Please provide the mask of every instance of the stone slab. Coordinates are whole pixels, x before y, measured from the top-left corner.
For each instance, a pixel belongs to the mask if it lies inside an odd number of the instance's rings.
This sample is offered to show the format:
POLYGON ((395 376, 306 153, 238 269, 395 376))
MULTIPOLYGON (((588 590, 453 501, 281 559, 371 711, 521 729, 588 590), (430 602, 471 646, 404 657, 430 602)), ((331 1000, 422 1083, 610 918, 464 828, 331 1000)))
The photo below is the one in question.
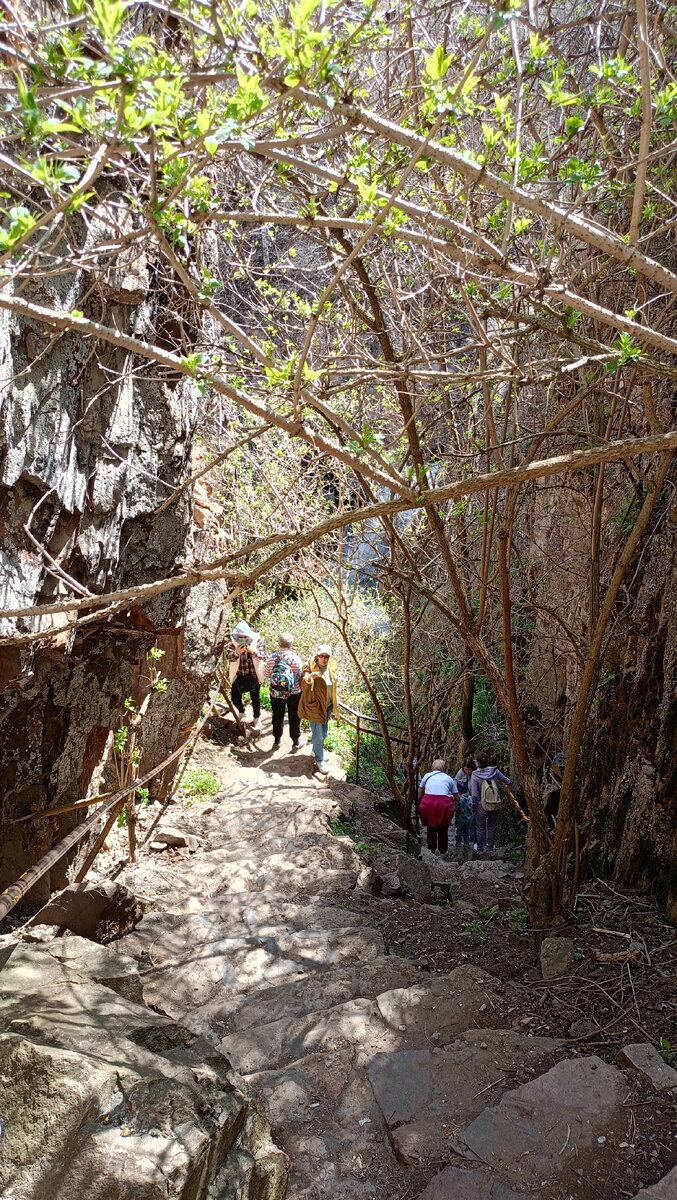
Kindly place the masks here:
MULTIPOLYGON (((4 1124, 2 1167, 3 1193, 15 1200, 31 1200, 48 1195, 53 1200, 71 1200, 74 1196, 101 1200, 206 1200, 208 1184, 222 1167, 252 1105, 228 1073, 197 1082, 194 1072, 181 1071, 147 1054, 140 1073, 114 1058, 114 1054, 80 1052, 13 1034, 0 1035, 0 1101, 4 1124)), ((260 1150, 262 1168, 267 1157, 276 1153, 262 1121, 256 1136, 245 1137, 248 1155, 254 1162, 260 1150)), ((286 1166, 281 1155, 276 1174, 262 1175, 263 1195, 272 1200, 277 1186, 284 1178, 286 1166)))
POLYGON ((418 1200, 520 1200, 526 1193, 513 1191, 490 1173, 482 1170, 464 1169, 452 1166, 448 1166, 430 1182, 418 1200))
POLYGON ((308 974, 296 980, 258 991, 240 1000, 238 1008, 233 1012, 232 1027, 235 1031, 245 1030, 267 1022, 273 1013, 276 1018, 310 1014, 359 997, 374 998, 388 989, 412 985, 421 978, 421 971, 407 961, 391 956, 382 956, 367 962, 355 964, 346 963, 308 974))
POLYGON ((71 884, 56 895, 28 922, 28 927, 48 925, 66 928, 75 934, 94 941, 105 943, 120 937, 134 928, 152 906, 151 902, 138 896, 123 884, 109 881, 94 883, 83 882, 71 884))
POLYGON ((641 1190, 634 1198, 634 1200, 676 1200, 677 1196, 677 1165, 664 1178, 651 1187, 641 1190))
POLYGON ((282 926, 268 933, 224 937, 217 941, 184 945, 182 958, 166 960, 157 945, 151 955, 152 966, 143 973, 143 994, 145 1002, 166 1011, 176 1019, 183 1019, 208 1003, 217 1011, 222 1004, 224 1014, 233 1011, 232 998, 259 990, 343 963, 364 962, 383 956, 384 948, 381 933, 368 927, 325 930, 319 929, 293 930, 282 926))
POLYGON ((541 970, 543 979, 547 980, 566 975, 570 970, 574 962, 574 945, 573 940, 567 937, 550 937, 543 940, 540 953, 541 970))
POLYGON ((505 1090, 519 1080, 525 1080, 552 1065, 561 1051, 561 1042, 555 1039, 527 1037, 513 1030, 473 1029, 463 1034, 448 1047, 378 1055, 365 1067, 375 1095, 391 1134, 394 1147, 402 1161, 414 1163, 446 1161, 451 1155, 451 1134, 478 1116, 489 1103, 497 1101, 505 1090))
POLYGON ((279 1070, 247 1076, 246 1081, 262 1099, 270 1118, 273 1137, 289 1156, 291 1164, 287 1200, 316 1200, 320 1197, 342 1200, 368 1200, 376 1195, 375 1180, 379 1196, 394 1195, 401 1180, 401 1169, 392 1152, 380 1112, 363 1071, 359 1068, 354 1050, 344 1049, 331 1054, 314 1054, 279 1070))
POLYGON ((672 1090, 677 1093, 677 1071, 666 1062, 656 1048, 648 1043, 635 1043, 622 1048, 617 1055, 617 1063, 621 1068, 629 1069, 638 1075, 657 1092, 672 1090))
POLYGON ((475 1024, 478 1010, 483 1002, 497 1024, 507 1024, 505 989, 479 968, 460 967, 447 976, 432 977, 428 983, 386 992, 374 999, 358 998, 305 1017, 283 1019, 227 1036, 219 1046, 240 1072, 247 1073, 278 1068, 307 1054, 353 1047, 359 1048, 363 1062, 370 1061, 376 1054, 411 1049, 421 1049, 437 1044, 444 1046, 475 1024))
POLYGON ((476 1158, 493 1170, 509 1186, 538 1185, 544 1179, 552 1180, 574 1169, 585 1174, 587 1157, 592 1156, 597 1167, 603 1169, 606 1156, 610 1170, 614 1155, 613 1142, 627 1126, 627 1112, 621 1106, 628 1087, 621 1072, 594 1056, 560 1062, 547 1072, 530 1082, 506 1093, 498 1105, 484 1110, 459 1137, 458 1142, 470 1158, 476 1158), (600 1136, 606 1137, 606 1145, 597 1143, 600 1136))

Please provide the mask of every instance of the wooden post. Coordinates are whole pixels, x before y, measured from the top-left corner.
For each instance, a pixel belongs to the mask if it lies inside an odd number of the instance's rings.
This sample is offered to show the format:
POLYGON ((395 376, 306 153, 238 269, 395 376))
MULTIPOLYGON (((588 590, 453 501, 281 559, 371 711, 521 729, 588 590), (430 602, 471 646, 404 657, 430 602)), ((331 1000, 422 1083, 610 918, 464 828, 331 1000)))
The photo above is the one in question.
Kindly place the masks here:
POLYGON ((358 712, 356 719, 356 762, 355 779, 356 785, 359 785, 359 761, 360 739, 360 716, 358 712))

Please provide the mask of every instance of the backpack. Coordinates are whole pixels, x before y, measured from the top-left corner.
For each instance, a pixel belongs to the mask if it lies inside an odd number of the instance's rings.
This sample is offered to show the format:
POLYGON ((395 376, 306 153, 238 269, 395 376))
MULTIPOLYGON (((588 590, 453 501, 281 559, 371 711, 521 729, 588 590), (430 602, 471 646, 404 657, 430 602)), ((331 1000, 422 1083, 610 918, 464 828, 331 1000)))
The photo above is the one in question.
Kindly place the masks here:
POLYGON ((483 809, 487 812, 497 811, 501 807, 502 801, 498 789, 497 782, 493 779, 486 779, 482 781, 481 796, 481 802, 483 809))
POLYGON ((295 685, 295 677, 291 665, 284 659, 278 656, 272 669, 270 680, 270 693, 274 698, 278 698, 286 699, 293 693, 295 685))

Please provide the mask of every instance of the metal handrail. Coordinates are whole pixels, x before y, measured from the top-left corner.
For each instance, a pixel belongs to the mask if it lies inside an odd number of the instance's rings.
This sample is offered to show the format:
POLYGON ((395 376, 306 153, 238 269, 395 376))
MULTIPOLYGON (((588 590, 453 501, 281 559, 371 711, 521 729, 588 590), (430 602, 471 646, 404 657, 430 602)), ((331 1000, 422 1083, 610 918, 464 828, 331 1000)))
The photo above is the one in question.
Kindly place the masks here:
MULTIPOLYGON (((354 722, 344 717, 347 724, 356 729, 355 758, 355 782, 359 786, 360 737, 361 733, 366 733, 372 736, 377 736, 385 740, 382 728, 372 729, 366 729, 361 726, 361 721, 378 722, 378 718, 369 716, 361 713, 340 700, 337 707, 351 713, 355 718, 354 722)), ((388 735, 391 741, 401 745, 410 746, 409 731, 400 726, 391 726, 396 730, 407 733, 407 740, 390 734, 389 728, 388 735)), ((390 726, 390 722, 385 721, 386 726, 390 726)))

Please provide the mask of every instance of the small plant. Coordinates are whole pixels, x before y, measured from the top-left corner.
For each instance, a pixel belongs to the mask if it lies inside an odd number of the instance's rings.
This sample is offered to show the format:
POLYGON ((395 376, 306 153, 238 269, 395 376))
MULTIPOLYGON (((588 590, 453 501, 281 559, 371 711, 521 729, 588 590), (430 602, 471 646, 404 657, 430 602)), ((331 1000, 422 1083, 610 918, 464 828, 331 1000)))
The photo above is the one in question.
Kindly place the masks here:
POLYGON ((352 831, 350 825, 338 818, 336 818, 331 821, 330 826, 332 834, 337 837, 344 836, 352 836, 352 831))
POLYGON ((469 933, 477 933, 484 937, 485 931, 479 919, 475 918, 465 925, 465 931, 469 933))
POLYGON ((528 911, 524 906, 520 906, 510 909, 505 913, 506 917, 513 927, 519 930, 525 930, 529 927, 530 923, 528 911))
POLYGON ((525 857, 525 844, 519 844, 517 845, 513 845, 508 851, 506 856, 514 865, 519 866, 523 864, 525 857))
POLYGON ((497 905, 487 905, 479 909, 479 915, 485 918, 490 919, 497 915, 499 910, 497 905))
POLYGON ((673 1048, 672 1044, 666 1037, 661 1037, 660 1042, 660 1053, 664 1060, 668 1065, 672 1065, 677 1055, 677 1049, 673 1048))
POLYGON ((204 768, 198 767, 186 771, 179 787, 187 796, 186 804, 190 805, 196 801, 203 802, 218 792, 221 786, 219 779, 204 768))
POLYGON ((372 853, 372 848, 368 842, 362 841, 356 841, 355 844, 355 850, 366 853, 372 853))
POLYGON ((167 689, 167 680, 161 676, 159 663, 166 652, 153 645, 147 655, 147 661, 149 668, 149 680, 151 689, 158 693, 166 693, 167 689))

